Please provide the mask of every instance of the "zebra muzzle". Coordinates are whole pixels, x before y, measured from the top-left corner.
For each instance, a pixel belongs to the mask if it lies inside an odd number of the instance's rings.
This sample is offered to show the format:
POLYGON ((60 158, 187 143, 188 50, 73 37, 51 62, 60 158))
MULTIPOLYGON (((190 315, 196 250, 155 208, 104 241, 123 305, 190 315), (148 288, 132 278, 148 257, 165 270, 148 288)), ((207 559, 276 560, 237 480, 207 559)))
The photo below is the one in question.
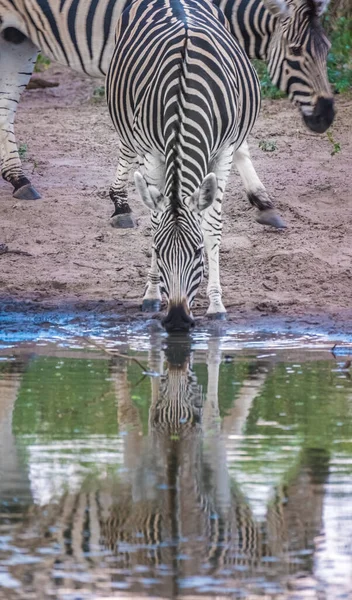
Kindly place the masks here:
POLYGON ((333 122, 335 116, 334 103, 333 98, 319 97, 313 111, 311 115, 304 115, 303 113, 303 118, 306 125, 311 131, 318 133, 323 133, 330 127, 333 122))
POLYGON ((183 303, 175 305, 171 304, 168 311, 166 317, 162 320, 162 324, 165 328, 168 333, 187 332, 194 327, 195 322, 191 315, 187 312, 183 303))

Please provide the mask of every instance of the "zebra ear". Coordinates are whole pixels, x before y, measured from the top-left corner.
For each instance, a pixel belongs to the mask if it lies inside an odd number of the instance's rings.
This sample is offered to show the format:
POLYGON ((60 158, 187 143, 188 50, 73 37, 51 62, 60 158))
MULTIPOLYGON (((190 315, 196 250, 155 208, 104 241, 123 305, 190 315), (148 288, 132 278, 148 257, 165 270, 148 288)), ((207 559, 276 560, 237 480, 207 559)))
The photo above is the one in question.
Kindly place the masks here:
POLYGON ((282 18, 286 18, 290 16, 291 12, 290 6, 288 5, 287 0, 262 0, 265 7, 270 12, 274 15, 282 18))
POLYGON ((189 208, 197 212, 201 212, 207 209, 211 205, 215 198, 218 186, 216 174, 212 173, 208 173, 204 179, 200 187, 197 191, 193 193, 189 201, 189 208))
POLYGON ((140 172, 136 171, 134 175, 134 179, 136 188, 139 194, 141 199, 148 208, 152 211, 157 212, 161 212, 164 208, 164 195, 160 192, 156 186, 148 185, 144 178, 140 172))

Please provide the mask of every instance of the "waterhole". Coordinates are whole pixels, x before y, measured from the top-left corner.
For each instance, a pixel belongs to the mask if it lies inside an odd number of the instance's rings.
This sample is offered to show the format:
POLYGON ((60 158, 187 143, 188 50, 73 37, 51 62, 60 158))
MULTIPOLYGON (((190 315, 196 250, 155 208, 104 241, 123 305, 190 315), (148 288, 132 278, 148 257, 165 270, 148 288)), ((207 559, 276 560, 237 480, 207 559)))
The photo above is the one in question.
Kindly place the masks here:
POLYGON ((336 345, 322 334, 300 335, 235 330, 216 335, 199 330, 194 338, 170 337, 158 331, 118 331, 79 325, 79 320, 44 322, 42 318, 21 328, 14 318, 3 321, 0 351, 0 598, 80 600, 132 597, 175 598, 352 598, 352 388, 349 344, 336 345))

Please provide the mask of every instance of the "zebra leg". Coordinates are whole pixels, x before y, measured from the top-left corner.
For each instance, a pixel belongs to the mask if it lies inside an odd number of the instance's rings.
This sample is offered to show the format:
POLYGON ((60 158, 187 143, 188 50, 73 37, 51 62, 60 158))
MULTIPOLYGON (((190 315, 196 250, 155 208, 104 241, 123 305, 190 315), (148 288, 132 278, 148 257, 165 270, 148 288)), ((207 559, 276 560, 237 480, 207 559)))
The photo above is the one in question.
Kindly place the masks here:
POLYGON ((152 249, 152 255, 151 266, 148 275, 145 291, 143 298, 142 307, 142 311, 147 312, 157 312, 160 310, 161 304, 162 299, 160 289, 160 277, 157 262, 156 254, 154 249, 152 249))
POLYGON ((276 212, 274 208, 273 203, 258 176, 251 161, 247 140, 240 147, 235 153, 234 162, 242 180, 250 203, 258 209, 256 220, 259 224, 267 225, 278 228, 286 228, 287 226, 276 212))
POLYGON ((210 166, 209 171, 214 172, 217 177, 218 183, 218 188, 216 198, 209 208, 204 211, 202 221, 202 227, 206 252, 208 260, 208 279, 207 294, 210 302, 206 315, 221 319, 225 318, 226 310, 222 302, 222 291, 220 283, 219 260, 219 252, 221 239, 222 227, 221 211, 222 207, 222 199, 227 180, 232 166, 234 151, 233 146, 229 146, 223 151, 210 166))
MULTIPOLYGON (((149 312, 158 312, 161 307, 162 298, 160 288, 160 277, 157 262, 156 253, 152 247, 152 253, 151 266, 149 271, 144 295, 142 305, 142 311, 149 312)), ((143 165, 140 166, 146 177, 148 184, 155 186, 160 190, 164 189, 165 166, 163 156, 155 153, 147 153, 144 158, 143 165)), ((159 222, 159 214, 155 212, 151 212, 151 222, 153 235, 159 222)))
POLYGON ((13 196, 18 199, 27 200, 34 200, 41 197, 24 173, 18 151, 14 130, 14 121, 17 107, 22 93, 29 81, 33 71, 38 51, 34 44, 19 31, 12 27, 7 27, 0 37, 0 139, 1 173, 4 180, 10 183, 14 189, 13 196))
POLYGON ((114 182, 110 188, 109 195, 115 206, 115 210, 110 219, 111 226, 115 228, 133 228, 136 226, 136 222, 132 214, 132 212, 127 200, 127 186, 130 172, 135 164, 137 157, 134 151, 124 144, 121 143, 119 161, 114 182))

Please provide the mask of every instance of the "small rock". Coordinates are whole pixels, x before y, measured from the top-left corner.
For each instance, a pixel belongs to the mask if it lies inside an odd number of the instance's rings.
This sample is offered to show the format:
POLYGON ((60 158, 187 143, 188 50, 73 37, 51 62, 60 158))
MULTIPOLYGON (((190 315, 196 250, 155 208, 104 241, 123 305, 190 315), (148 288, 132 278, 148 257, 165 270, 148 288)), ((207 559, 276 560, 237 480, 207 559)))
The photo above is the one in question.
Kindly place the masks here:
POLYGON ((66 282, 54 281, 52 283, 52 287, 59 290, 61 289, 65 289, 67 285, 67 283, 66 282))

